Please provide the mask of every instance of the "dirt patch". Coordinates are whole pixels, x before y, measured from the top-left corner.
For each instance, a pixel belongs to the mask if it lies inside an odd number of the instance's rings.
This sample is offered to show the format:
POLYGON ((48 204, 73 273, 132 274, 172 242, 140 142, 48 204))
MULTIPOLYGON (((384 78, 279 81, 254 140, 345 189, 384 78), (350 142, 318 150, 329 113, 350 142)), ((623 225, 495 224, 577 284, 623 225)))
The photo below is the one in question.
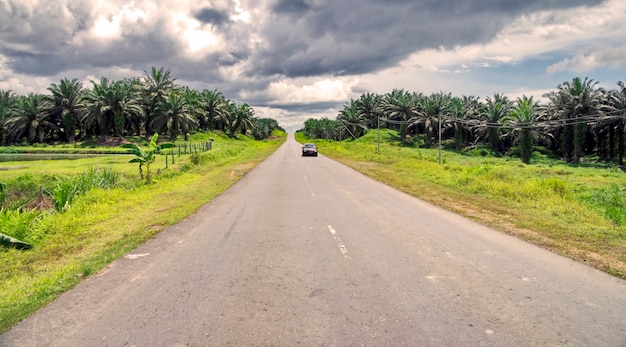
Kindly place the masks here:
POLYGON ((37 199, 25 205, 24 208, 27 209, 33 210, 44 211, 50 210, 54 208, 54 205, 50 199, 44 194, 43 193, 43 189, 44 188, 40 187, 39 195, 37 199))
POLYGON ((11 166, 7 167, 0 167, 0 170, 14 170, 27 168, 29 166, 11 166))
POLYGON ((623 277, 626 272, 626 264, 617 257, 610 254, 601 254, 591 251, 577 248, 572 245, 566 244, 550 238, 537 232, 515 226, 512 220, 514 218, 505 214, 496 214, 477 209, 470 204, 463 203, 458 201, 445 200, 440 206, 488 226, 506 233, 553 252, 588 265, 602 271, 608 272, 617 277, 623 277))
POLYGON ((106 146, 117 147, 130 142, 121 137, 101 137, 103 138, 98 138, 96 142, 100 146, 106 146))

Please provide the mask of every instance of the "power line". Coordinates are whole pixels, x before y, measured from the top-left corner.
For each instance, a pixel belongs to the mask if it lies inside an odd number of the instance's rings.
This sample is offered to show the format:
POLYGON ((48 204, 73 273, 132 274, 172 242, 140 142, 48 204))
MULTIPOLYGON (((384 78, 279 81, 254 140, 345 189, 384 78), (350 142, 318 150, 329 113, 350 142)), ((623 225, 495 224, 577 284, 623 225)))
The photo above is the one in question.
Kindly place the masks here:
MULTIPOLYGON (((540 120, 532 122, 512 122, 508 123, 490 122, 478 119, 465 119, 441 114, 442 121, 450 121, 472 127, 501 128, 532 129, 552 127, 557 127, 571 125, 596 123, 602 121, 622 118, 626 118, 626 109, 622 109, 571 118, 540 120)), ((427 117, 420 117, 405 121, 386 118, 377 116, 378 121, 396 125, 408 125, 417 123, 417 120, 429 118, 427 117)), ((342 123, 355 126, 363 126, 367 121, 360 123, 356 123, 341 119, 342 123)))
MULTIPOLYGON (((626 118, 626 109, 612 111, 570 118, 544 120, 540 120, 532 122, 520 123, 516 122, 506 123, 500 123, 490 122, 478 119, 465 119, 444 115, 441 117, 444 121, 447 120, 469 126, 478 126, 492 128, 532 128, 551 127, 581 124, 587 124, 607 120, 611 120, 621 118, 626 118)), ((382 121, 393 124, 412 124, 417 121, 399 121, 387 119, 380 119, 382 121)))

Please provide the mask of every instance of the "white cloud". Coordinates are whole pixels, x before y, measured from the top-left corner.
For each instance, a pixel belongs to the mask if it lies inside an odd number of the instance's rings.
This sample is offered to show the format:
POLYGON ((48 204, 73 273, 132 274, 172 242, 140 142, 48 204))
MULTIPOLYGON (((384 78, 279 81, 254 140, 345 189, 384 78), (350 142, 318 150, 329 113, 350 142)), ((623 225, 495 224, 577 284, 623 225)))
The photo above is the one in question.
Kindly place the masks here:
POLYGON ((235 21, 240 21, 244 23, 249 23, 250 21, 250 17, 251 17, 250 13, 242 8, 239 0, 232 0, 235 4, 235 15, 231 16, 231 19, 235 21))
POLYGON ((267 94, 278 104, 300 104, 331 101, 340 102, 346 101, 351 96, 351 87, 357 83, 351 79, 323 79, 314 81, 310 84, 299 84, 298 81, 290 80, 282 80, 270 83, 267 90, 267 94))
POLYGON ((146 4, 140 8, 135 1, 124 5, 120 8, 111 3, 99 3, 101 6, 95 6, 94 9, 98 14, 91 30, 91 34, 97 37, 111 38, 112 37, 119 37, 124 27, 131 24, 135 24, 150 17, 155 8, 146 4))
POLYGON ((172 20, 176 35, 185 39, 189 55, 195 55, 199 58, 203 57, 197 55, 200 53, 209 53, 214 50, 222 44, 220 38, 212 29, 210 25, 203 24, 195 18, 192 18, 182 12, 173 16, 172 20))
POLYGON ((570 59, 564 59, 552 65, 548 66, 547 71, 549 73, 553 73, 561 71, 572 71, 578 73, 580 73, 592 70, 597 67, 598 67, 598 63, 596 59, 594 53, 590 55, 577 55, 570 59))

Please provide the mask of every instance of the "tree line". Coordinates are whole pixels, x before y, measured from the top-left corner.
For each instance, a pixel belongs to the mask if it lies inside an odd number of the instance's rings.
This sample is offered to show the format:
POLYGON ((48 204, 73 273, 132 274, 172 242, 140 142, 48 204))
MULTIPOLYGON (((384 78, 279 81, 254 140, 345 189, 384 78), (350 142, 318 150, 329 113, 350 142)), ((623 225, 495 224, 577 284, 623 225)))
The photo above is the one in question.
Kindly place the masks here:
POLYGON ((597 82, 588 78, 583 79, 576 77, 557 86, 556 90, 546 93, 547 103, 542 105, 531 97, 523 96, 514 101, 499 93, 483 100, 474 96, 453 96, 449 93, 439 92, 428 96, 421 93, 397 89, 385 94, 366 93, 346 103, 333 121, 329 118, 307 119, 302 130, 306 137, 337 140, 362 137, 369 129, 385 128, 397 130, 403 143, 412 143, 421 138, 425 147, 434 147, 443 141, 450 149, 459 150, 481 146, 487 146, 498 155, 516 152, 524 163, 529 163, 535 146, 541 146, 552 154, 568 162, 578 163, 583 156, 596 155, 599 160, 613 162, 622 166, 625 151, 626 83, 619 81, 617 89, 607 90, 599 87, 597 82))
POLYGON ((187 141, 189 134, 198 131, 223 131, 232 137, 242 133, 260 140, 269 137, 274 129, 281 129, 275 119, 254 117, 254 109, 246 103, 238 103, 228 99, 218 90, 195 90, 175 84, 175 80, 168 69, 152 67, 150 72, 145 71, 143 76, 114 81, 103 77, 98 81, 91 81, 91 88, 87 88, 76 79, 62 79, 59 84, 53 83, 47 88, 49 94, 30 93, 26 95, 17 95, 10 90, 0 90, 0 141, 2 145, 45 143, 71 143, 96 137, 144 136, 148 139, 155 133, 161 134, 173 141, 180 135, 187 141))

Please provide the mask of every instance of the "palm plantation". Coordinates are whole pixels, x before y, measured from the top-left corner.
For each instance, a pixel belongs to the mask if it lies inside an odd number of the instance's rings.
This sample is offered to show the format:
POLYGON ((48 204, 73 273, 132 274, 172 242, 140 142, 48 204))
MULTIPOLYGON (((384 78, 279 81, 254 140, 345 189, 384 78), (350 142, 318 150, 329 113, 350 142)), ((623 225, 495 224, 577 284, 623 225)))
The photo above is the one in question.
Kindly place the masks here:
MULTIPOLYGON (((335 118, 307 119, 302 130, 310 137, 340 140, 359 138, 370 129, 387 128, 398 131, 399 138, 404 144, 418 143, 431 148, 440 142, 447 148, 457 150, 485 147, 497 155, 517 153, 523 162, 529 162, 533 155, 526 150, 538 145, 569 162, 576 163, 585 155, 594 155, 601 159, 622 165, 626 146, 624 112, 626 105, 626 88, 624 82, 617 82, 617 89, 605 91, 592 79, 576 77, 559 85, 556 90, 545 94, 549 101, 543 106, 527 97, 512 103, 503 93, 482 99, 472 96, 457 97, 443 91, 427 96, 419 92, 395 89, 385 94, 366 93, 345 103, 335 118), (532 128, 520 126, 532 122, 532 128)), ((143 135, 148 138, 157 132, 172 140, 199 131, 223 131, 231 137, 244 134, 257 138, 269 135, 278 125, 275 120, 255 117, 254 109, 247 104, 229 100, 218 90, 194 90, 176 84, 169 69, 153 67, 142 76, 115 81, 102 78, 87 88, 75 79, 64 79, 49 86, 47 95, 38 94, 18 95, 10 91, 0 91, 0 120, 3 124, 0 135, 3 144, 34 143, 72 143, 96 137, 143 135)))
POLYGON ((225 131, 231 138, 243 133, 259 139, 269 137, 273 129, 281 129, 275 120, 254 117, 254 109, 246 103, 240 103, 227 99, 218 90, 205 90, 199 91, 176 85, 170 71, 164 68, 152 67, 149 72, 144 71, 144 76, 114 81, 104 77, 92 82, 88 89, 75 79, 64 79, 49 86, 47 95, 33 93, 20 97, 9 91, 0 91, 0 105, 1 139, 3 144, 34 143, 73 143, 91 138, 135 136, 143 135, 149 138, 156 133, 164 134, 171 142, 181 135, 185 141, 189 134, 200 131, 225 131), (256 130, 260 123, 263 129, 256 130))
POLYGON ((598 83, 588 78, 583 79, 576 77, 559 85, 556 90, 545 94, 549 102, 543 105, 531 98, 523 97, 513 102, 505 95, 498 93, 483 100, 474 96, 455 97, 448 93, 438 92, 428 97, 420 93, 397 89, 382 95, 369 93, 347 103, 339 111, 335 120, 324 118, 307 120, 302 130, 307 137, 339 140, 346 139, 348 130, 361 134, 380 127, 398 131, 399 137, 405 145, 415 141, 426 147, 436 146, 438 135, 442 135, 442 142, 448 149, 464 151, 476 148, 486 148, 496 155, 519 155, 523 162, 530 163, 534 149, 539 146, 568 162, 577 163, 583 155, 594 156, 603 161, 608 161, 621 165, 626 151, 626 83, 621 81, 617 82, 618 89, 606 91, 598 87, 598 83))

